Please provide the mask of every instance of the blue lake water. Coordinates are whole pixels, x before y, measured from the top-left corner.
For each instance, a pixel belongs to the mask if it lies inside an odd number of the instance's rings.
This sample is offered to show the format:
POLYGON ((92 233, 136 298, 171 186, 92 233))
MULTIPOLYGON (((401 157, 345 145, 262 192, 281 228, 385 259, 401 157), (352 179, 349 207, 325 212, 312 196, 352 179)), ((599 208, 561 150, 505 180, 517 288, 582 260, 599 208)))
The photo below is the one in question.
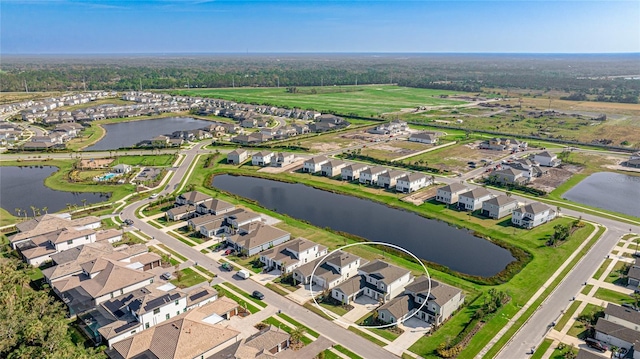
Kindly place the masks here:
POLYGON ((630 215, 640 217, 640 176, 634 176, 609 172, 598 172, 589 176, 565 193, 562 197, 571 201, 591 206, 613 211, 630 215))

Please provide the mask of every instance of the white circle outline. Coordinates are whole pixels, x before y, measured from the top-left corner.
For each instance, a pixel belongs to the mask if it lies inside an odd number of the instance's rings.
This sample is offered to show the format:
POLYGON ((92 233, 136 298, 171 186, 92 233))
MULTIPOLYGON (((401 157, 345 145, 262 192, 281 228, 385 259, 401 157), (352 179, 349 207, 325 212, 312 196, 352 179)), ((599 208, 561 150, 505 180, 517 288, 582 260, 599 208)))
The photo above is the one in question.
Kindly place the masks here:
POLYGON ((347 326, 353 326, 357 328, 382 329, 402 323, 416 315, 427 304, 431 289, 431 279, 428 270, 422 261, 411 252, 404 248, 390 243, 375 241, 369 241, 367 242, 356 242, 342 246, 328 253, 321 258, 314 267, 310 276, 309 289, 312 299, 316 307, 322 311, 326 315, 334 319, 334 321, 347 326), (355 323, 347 323, 340 320, 341 317, 334 313, 322 308, 316 300, 315 293, 313 290, 313 279, 316 271, 326 258, 332 254, 340 250, 354 246, 361 245, 372 245, 372 244, 388 246, 402 251, 412 256, 422 267, 429 281, 429 287, 426 298, 418 309, 414 311, 414 313, 407 317, 385 325, 375 326, 362 326, 355 323))

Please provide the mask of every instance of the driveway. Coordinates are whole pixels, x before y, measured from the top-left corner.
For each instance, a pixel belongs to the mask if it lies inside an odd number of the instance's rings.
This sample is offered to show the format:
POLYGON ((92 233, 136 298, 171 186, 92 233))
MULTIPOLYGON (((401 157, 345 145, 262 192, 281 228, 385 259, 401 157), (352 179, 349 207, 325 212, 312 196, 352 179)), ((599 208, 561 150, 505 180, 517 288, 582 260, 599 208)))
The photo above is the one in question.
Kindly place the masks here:
POLYGON ((379 303, 375 300, 365 295, 362 295, 355 300, 350 303, 355 307, 341 318, 344 320, 355 323, 356 321, 375 309, 379 303))
POLYGON ((384 347, 387 350, 399 356, 419 339, 429 331, 430 327, 427 323, 417 318, 411 318, 398 326, 405 331, 390 344, 384 347))
MULTIPOLYGON (((303 287, 286 296, 290 299, 300 304, 303 304, 312 299, 309 289, 310 284, 308 284, 303 286, 303 287)), ((317 297, 317 295, 323 292, 323 287, 314 285, 313 288, 314 293, 317 297)))

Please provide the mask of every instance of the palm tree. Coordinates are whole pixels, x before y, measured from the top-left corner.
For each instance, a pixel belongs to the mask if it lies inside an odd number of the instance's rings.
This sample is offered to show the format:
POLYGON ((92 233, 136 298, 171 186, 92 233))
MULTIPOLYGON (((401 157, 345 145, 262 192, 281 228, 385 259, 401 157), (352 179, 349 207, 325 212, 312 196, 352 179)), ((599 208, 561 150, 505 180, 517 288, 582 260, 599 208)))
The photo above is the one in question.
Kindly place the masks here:
POLYGON ((291 338, 291 342, 295 344, 300 342, 301 338, 303 337, 306 332, 306 330, 304 327, 298 326, 292 330, 290 334, 291 338))
POLYGON ((42 208, 42 212, 43 211, 46 213, 44 214, 48 214, 48 207, 46 206, 42 208))
POLYGON ((17 217, 20 217, 20 215, 22 211, 20 208, 15 208, 15 211, 17 215, 17 217))
POLYGON ((81 202, 83 203, 83 207, 86 208, 86 204, 87 200, 86 199, 82 199, 81 202))
POLYGON ((31 205, 30 207, 33 213, 34 218, 36 217, 35 206, 31 205))

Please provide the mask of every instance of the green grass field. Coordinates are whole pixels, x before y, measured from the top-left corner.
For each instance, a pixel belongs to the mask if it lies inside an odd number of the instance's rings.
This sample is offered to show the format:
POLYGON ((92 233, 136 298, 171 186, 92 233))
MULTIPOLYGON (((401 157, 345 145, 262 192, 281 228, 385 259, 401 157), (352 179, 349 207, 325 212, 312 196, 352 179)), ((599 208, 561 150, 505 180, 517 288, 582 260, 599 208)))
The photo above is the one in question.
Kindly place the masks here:
POLYGON ((126 156, 118 156, 112 164, 114 166, 120 163, 128 164, 134 166, 138 165, 143 166, 171 166, 175 160, 176 156, 172 154, 162 154, 160 155, 140 155, 136 156, 132 155, 126 156))
POLYGON ((414 108, 418 106, 455 105, 466 103, 461 101, 440 98, 441 95, 453 95, 459 93, 451 91, 410 88, 387 85, 373 85, 369 86, 349 86, 331 87, 299 88, 299 93, 289 93, 286 88, 247 88, 180 90, 175 92, 182 95, 220 98, 238 102, 266 104, 316 110, 322 112, 334 111, 341 114, 356 114, 362 116, 378 116, 384 113, 398 111, 403 108, 414 108))
POLYGON ((180 271, 182 273, 180 279, 176 278, 170 282, 180 288, 186 288, 206 281, 206 278, 205 278, 191 269, 189 268, 185 268, 180 271))

